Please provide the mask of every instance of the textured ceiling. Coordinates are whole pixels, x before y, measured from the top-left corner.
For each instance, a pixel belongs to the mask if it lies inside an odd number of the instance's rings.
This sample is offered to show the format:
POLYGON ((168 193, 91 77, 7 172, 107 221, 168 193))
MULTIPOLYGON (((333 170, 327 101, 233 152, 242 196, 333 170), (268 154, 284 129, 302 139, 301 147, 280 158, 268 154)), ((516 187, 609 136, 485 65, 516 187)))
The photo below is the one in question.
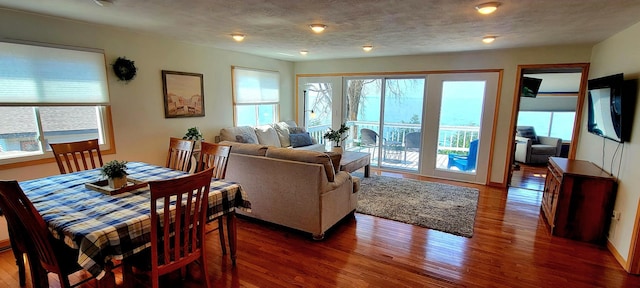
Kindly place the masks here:
POLYGON ((598 42, 640 21, 640 0, 503 0, 498 11, 490 15, 479 15, 473 6, 488 1, 460 0, 315 0, 273 0, 269 1, 251 0, 238 1, 228 0, 115 0, 115 4, 102 8, 91 0, 0 0, 0 7, 131 29, 144 33, 164 35, 181 41, 290 61, 425 54, 432 53, 571 44, 590 44, 598 42), (315 34, 307 26, 312 23, 322 23, 329 26, 322 34, 315 34), (236 32, 248 35, 243 42, 234 42, 229 35, 236 32), (498 35, 497 41, 483 45, 481 38, 487 35, 498 35), (361 50, 362 45, 374 45, 373 51, 366 53, 361 50), (305 48, 310 53, 304 57, 298 53, 305 48))

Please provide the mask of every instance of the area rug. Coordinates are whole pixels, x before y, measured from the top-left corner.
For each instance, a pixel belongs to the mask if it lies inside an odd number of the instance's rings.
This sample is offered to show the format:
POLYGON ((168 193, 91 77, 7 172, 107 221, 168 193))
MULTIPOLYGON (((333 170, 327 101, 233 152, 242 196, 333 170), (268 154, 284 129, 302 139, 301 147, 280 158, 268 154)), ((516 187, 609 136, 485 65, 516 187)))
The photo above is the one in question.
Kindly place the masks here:
POLYGON ((398 221, 465 237, 472 238, 479 193, 478 189, 439 183, 375 175, 371 174, 371 178, 364 178, 362 173, 357 172, 353 174, 361 179, 361 184, 359 192, 357 212, 398 221))

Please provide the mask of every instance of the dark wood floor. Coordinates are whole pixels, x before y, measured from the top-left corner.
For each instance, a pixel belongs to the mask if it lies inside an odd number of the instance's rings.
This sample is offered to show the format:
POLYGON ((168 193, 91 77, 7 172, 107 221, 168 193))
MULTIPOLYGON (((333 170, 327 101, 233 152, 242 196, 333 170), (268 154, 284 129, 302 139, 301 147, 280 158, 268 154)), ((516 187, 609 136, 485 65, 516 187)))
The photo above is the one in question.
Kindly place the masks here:
MULTIPOLYGON (((328 233, 324 241, 314 242, 310 236, 267 224, 238 219, 238 241, 239 249, 237 266, 233 268, 230 261, 220 255, 217 231, 208 235, 209 274, 214 287, 640 287, 640 277, 629 275, 623 270, 606 248, 550 236, 540 214, 541 193, 517 188, 501 189, 457 183, 461 185, 479 188, 480 194, 473 238, 467 238, 362 214, 347 218, 328 233)), ((16 270, 12 253, 0 253, 0 287, 18 287, 16 270)), ((195 281, 183 284, 184 287, 202 287, 201 283, 195 281)), ((167 287, 178 287, 173 280, 166 280, 167 287)), ((389 174, 397 177, 422 178, 408 175, 389 174)), ((92 281, 82 287, 94 287, 92 281)), ((58 287, 54 279, 51 287, 58 287)))
POLYGON ((514 169, 512 174, 510 186, 519 188, 532 190, 543 191, 545 182, 546 172, 547 170, 546 165, 529 165, 521 163, 518 163, 519 169, 516 170, 514 169))

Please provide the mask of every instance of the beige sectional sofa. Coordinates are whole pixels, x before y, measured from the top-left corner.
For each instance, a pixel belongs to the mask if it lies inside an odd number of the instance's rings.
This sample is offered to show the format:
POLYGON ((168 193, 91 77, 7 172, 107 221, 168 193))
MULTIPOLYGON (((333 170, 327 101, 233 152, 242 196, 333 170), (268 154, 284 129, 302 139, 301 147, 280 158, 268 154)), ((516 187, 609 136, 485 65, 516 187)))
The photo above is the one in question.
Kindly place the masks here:
POLYGON ((343 171, 336 172, 335 166, 339 164, 339 157, 334 165, 330 156, 324 152, 292 149, 262 145, 223 141, 219 143, 233 146, 228 163, 226 174, 226 179, 240 183, 252 204, 251 212, 237 211, 239 214, 311 233, 316 240, 323 239, 326 231, 343 218, 355 212, 357 201, 358 179, 343 171))
POLYGON ((267 146, 290 148, 301 150, 312 150, 321 152, 325 151, 325 144, 319 144, 313 139, 309 139, 313 142, 307 146, 293 147, 291 142, 290 135, 297 133, 305 133, 304 128, 298 127, 295 121, 290 120, 267 125, 263 125, 254 127, 248 126, 243 126, 224 128, 220 131, 219 141, 226 141, 253 144, 259 144, 267 146))

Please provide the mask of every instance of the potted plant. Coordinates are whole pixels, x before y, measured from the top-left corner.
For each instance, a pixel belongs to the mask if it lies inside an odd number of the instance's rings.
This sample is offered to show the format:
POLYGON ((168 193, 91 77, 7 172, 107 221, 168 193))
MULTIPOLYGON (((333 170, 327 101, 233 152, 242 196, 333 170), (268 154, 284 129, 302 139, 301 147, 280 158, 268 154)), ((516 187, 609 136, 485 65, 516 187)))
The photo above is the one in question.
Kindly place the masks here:
POLYGON ((186 133, 183 137, 183 139, 188 140, 195 140, 194 147, 194 151, 199 151, 201 146, 201 142, 203 138, 203 136, 200 131, 198 127, 192 127, 188 129, 186 133))
POLYGON ((339 129, 335 130, 334 131, 331 127, 323 136, 323 138, 327 139, 333 142, 333 146, 332 151, 341 153, 343 148, 342 148, 340 144, 349 137, 348 136, 342 136, 349 130, 349 126, 348 128, 344 122, 340 127, 339 129))
POLYGON ((129 174, 125 171, 128 169, 126 165, 127 161, 122 161, 114 160, 105 164, 101 169, 101 174, 108 178, 109 187, 114 189, 118 189, 123 187, 127 185, 127 180, 126 176, 129 174))

